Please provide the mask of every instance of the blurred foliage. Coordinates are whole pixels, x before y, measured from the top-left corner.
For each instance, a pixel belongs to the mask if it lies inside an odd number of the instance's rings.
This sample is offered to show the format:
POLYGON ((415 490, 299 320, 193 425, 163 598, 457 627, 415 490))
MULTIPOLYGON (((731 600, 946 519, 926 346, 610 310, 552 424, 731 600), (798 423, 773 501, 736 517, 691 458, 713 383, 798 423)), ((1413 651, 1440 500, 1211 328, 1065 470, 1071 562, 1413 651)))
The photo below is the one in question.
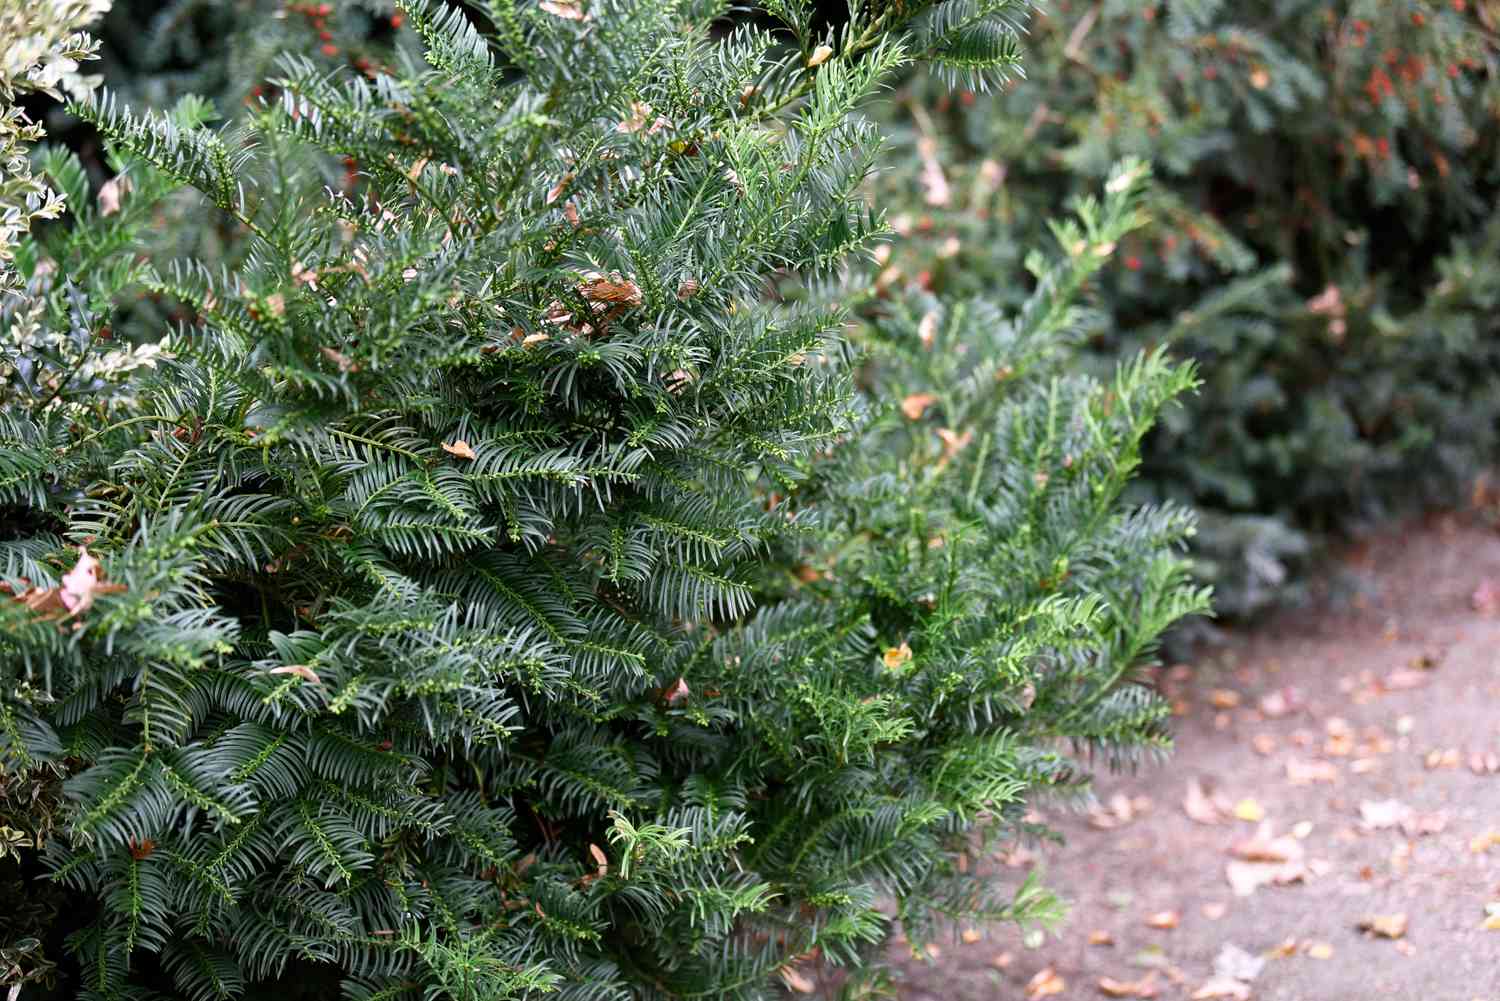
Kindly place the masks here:
POLYGON ((872 192, 903 234, 887 261, 886 287, 915 282, 937 293, 1023 294, 1021 257, 1063 205, 1092 189, 1120 155, 1147 155, 1158 165, 1158 182, 1146 200, 1155 224, 1123 242, 1116 266, 1097 281, 1093 348, 1106 360, 1145 344, 1166 344, 1198 361, 1205 385, 1195 401, 1166 417, 1145 456, 1145 484, 1155 496, 1190 502, 1204 512, 1198 550, 1200 573, 1214 582, 1221 612, 1245 615, 1293 592, 1319 540, 1373 518, 1456 496, 1456 486, 1493 460, 1500 403, 1500 224, 1493 219, 1500 172, 1500 4, 1493 0, 1196 0, 1171 3, 1059 0, 1032 28, 1024 61, 1028 78, 997 93, 948 95, 926 78, 911 78, 890 103, 905 166, 881 175, 872 192))

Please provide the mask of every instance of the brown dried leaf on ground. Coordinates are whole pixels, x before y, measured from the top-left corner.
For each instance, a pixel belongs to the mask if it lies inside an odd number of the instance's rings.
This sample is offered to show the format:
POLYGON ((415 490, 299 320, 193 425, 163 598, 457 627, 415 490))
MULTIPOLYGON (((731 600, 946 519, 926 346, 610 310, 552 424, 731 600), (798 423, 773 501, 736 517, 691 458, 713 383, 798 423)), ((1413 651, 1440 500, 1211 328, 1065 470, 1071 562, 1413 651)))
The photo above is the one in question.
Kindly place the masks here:
POLYGON ((1039 971, 1026 985, 1025 992, 1027 998, 1034 999, 1062 994, 1066 989, 1066 981, 1057 973, 1053 967, 1049 966, 1039 971))
POLYGON ((1158 997, 1159 991, 1155 981, 1157 976, 1153 970, 1137 981, 1122 981, 1109 977, 1101 977, 1098 982, 1099 991, 1108 997, 1119 998, 1152 999, 1158 997))
POLYGON ((1429 813, 1411 813, 1401 820, 1401 831, 1408 837, 1415 838, 1440 833, 1447 827, 1447 814, 1441 811, 1429 813))
POLYGON ((1273 838, 1269 825, 1262 825, 1256 836, 1236 844, 1230 849, 1235 858, 1226 864, 1225 877, 1236 896, 1250 896, 1264 885, 1285 885, 1305 880, 1312 874, 1308 865, 1303 862, 1303 848, 1295 837, 1288 835, 1273 838))
POLYGON ((1145 924, 1149 927, 1160 930, 1169 930, 1177 928, 1180 923, 1180 913, 1175 910, 1165 910, 1148 916, 1145 920, 1145 924))
POLYGON ((1299 690, 1290 686, 1285 686, 1263 696, 1259 704, 1260 711, 1267 717, 1273 719, 1284 717, 1301 708, 1303 704, 1303 699, 1299 690))
POLYGON ((1303 848, 1293 835, 1272 836, 1270 824, 1262 825, 1256 836, 1237 842, 1231 849, 1231 854, 1242 861, 1258 863, 1284 863, 1301 860, 1303 856, 1303 848))
POLYGON ((1289 758, 1285 766, 1287 780, 1293 785, 1306 785, 1318 783, 1335 784, 1339 778, 1337 766, 1330 762, 1318 760, 1306 761, 1295 758, 1289 758))
POLYGON ((1203 825, 1219 825, 1224 819, 1223 814, 1212 798, 1207 794, 1200 780, 1195 778, 1189 781, 1182 805, 1185 813, 1192 820, 1203 825))
POLYGON ((1408 917, 1404 912, 1385 915, 1370 915, 1363 918, 1356 924, 1359 930, 1371 936, 1393 939, 1400 939, 1405 936, 1408 925, 1408 917))

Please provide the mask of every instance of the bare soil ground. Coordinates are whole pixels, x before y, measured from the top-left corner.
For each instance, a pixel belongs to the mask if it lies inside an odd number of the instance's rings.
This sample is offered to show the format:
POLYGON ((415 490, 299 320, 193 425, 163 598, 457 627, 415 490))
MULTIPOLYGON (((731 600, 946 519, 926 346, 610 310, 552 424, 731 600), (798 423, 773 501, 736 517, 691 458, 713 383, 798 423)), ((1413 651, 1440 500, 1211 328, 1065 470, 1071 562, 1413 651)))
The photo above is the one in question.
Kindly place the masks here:
POLYGON ((1252 998, 1258 1001, 1360 1001, 1377 997, 1426 1001, 1500 1001, 1500 533, 1459 518, 1442 516, 1372 540, 1346 553, 1340 583, 1318 607, 1280 617, 1162 675, 1178 710, 1177 749, 1171 764, 1131 776, 1101 776, 1098 807, 1088 814, 1042 811, 1067 842, 983 862, 995 878, 1014 883, 1034 864, 1073 906, 1067 925, 1038 943, 1009 928, 984 933, 960 928, 931 955, 913 956, 898 939, 903 1001, 1132 997, 1171 999, 1252 998))

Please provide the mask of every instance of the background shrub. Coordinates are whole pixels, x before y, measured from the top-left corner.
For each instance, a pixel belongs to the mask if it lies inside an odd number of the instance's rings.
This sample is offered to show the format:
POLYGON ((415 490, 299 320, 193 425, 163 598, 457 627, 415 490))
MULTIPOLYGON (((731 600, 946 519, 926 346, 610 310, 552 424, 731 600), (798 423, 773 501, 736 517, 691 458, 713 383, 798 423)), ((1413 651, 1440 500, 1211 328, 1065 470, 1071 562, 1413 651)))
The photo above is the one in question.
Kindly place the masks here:
POLYGON ((1016 2, 885 5, 822 37, 799 4, 767 4, 780 29, 723 25, 723 3, 495 1, 480 24, 455 7, 411 3, 390 71, 361 77, 295 57, 282 61, 268 101, 217 125, 208 104, 183 98, 169 112, 129 110, 113 97, 74 109, 104 136, 116 175, 96 193, 77 158, 54 150, 40 162, 74 212, 16 249, 23 294, 7 301, 1 438, 0 756, 6 775, 37 783, 51 833, 4 854, 2 879, 49 887, 62 903, 33 922, 64 997, 450 997, 764 997, 831 964, 856 968, 848 993, 866 990, 894 914, 917 941, 940 915, 1046 922, 1058 904, 1031 882, 1007 887, 968 877, 973 840, 1029 837, 1028 798, 1085 792, 1090 757, 1118 765, 1166 750, 1165 705, 1133 676, 1171 622, 1206 605, 1175 549, 1192 526, 1183 507, 1119 504, 1156 414, 1194 378, 1158 352, 1137 355, 1103 383, 1072 370, 1080 291, 1137 225, 1146 167, 1128 161, 1030 259, 1035 288, 1014 311, 976 297, 883 299, 856 265, 884 232, 859 195, 880 155, 880 132, 857 112, 908 61, 934 61, 962 77, 1014 66, 1016 2), (219 220, 213 240, 178 232, 198 218, 219 220))
POLYGON ((946 94, 916 77, 889 104, 907 168, 880 175, 874 189, 904 236, 889 262, 888 285, 915 282, 942 295, 994 287, 1018 295, 1022 259, 1062 205, 1094 188, 1119 156, 1141 152, 1156 161, 1159 180, 1145 200, 1154 223, 1122 243, 1115 265, 1099 280, 1094 348, 1105 361, 1144 345, 1163 345, 1199 361, 1204 388, 1153 435, 1145 455, 1143 485, 1151 497, 1173 497, 1203 512, 1197 555, 1201 575, 1215 582, 1219 611, 1243 615, 1280 597, 1314 541, 1367 519, 1454 496, 1457 485, 1494 460, 1500 400, 1496 194, 1500 178, 1500 79, 1494 2, 1261 0, 1238 3, 1060 2, 1037 19, 1026 38, 1027 78, 994 95, 946 94))

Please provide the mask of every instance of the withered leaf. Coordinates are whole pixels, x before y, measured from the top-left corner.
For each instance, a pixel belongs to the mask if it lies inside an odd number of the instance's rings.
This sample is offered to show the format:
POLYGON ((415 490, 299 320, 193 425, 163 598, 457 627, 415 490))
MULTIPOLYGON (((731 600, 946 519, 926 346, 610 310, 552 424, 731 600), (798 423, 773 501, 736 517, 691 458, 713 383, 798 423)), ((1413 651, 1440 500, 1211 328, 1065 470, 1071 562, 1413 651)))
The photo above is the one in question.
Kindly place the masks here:
POLYGON ((1152 999, 1158 996, 1159 990, 1155 982, 1155 971, 1150 971, 1140 980, 1127 982, 1116 980, 1110 977, 1101 977, 1098 982, 1099 991, 1109 997, 1120 998, 1152 999))
POLYGON ((1028 982, 1025 988, 1025 994, 1027 998, 1034 999, 1062 994, 1066 989, 1066 981, 1059 975, 1053 967, 1048 966, 1037 972, 1028 982))
POLYGON ((444 451, 458 458, 469 460, 475 459, 476 455, 471 446, 464 439, 458 439, 451 443, 444 442, 440 445, 444 451))
POLYGON ((809 978, 794 967, 790 966, 783 966, 778 973, 788 988, 798 993, 807 994, 815 993, 816 984, 809 978))
POLYGON ((579 22, 586 22, 590 17, 582 8, 578 0, 539 0, 538 9, 563 19, 579 22))
POLYGON ((315 671, 308 665, 297 664, 295 665, 285 665, 270 669, 268 673, 276 675, 292 675, 314 684, 322 684, 321 680, 315 671))
POLYGON ((1356 924, 1359 930, 1369 935, 1391 939, 1399 939, 1405 936, 1408 925, 1408 919, 1406 913, 1398 913, 1383 915, 1370 915, 1363 918, 1356 924))
POLYGON ((901 410, 908 419, 914 421, 921 419, 926 410, 938 400, 934 394, 922 393, 908 395, 901 403, 901 410))
POLYGON ((111 179, 102 186, 98 195, 98 203, 100 216, 109 216, 120 212, 122 197, 129 193, 133 186, 129 176, 121 174, 111 179))
POLYGON ((902 642, 899 646, 888 648, 883 655, 883 662, 886 668, 893 670, 901 668, 912 659, 913 653, 908 643, 902 642))

